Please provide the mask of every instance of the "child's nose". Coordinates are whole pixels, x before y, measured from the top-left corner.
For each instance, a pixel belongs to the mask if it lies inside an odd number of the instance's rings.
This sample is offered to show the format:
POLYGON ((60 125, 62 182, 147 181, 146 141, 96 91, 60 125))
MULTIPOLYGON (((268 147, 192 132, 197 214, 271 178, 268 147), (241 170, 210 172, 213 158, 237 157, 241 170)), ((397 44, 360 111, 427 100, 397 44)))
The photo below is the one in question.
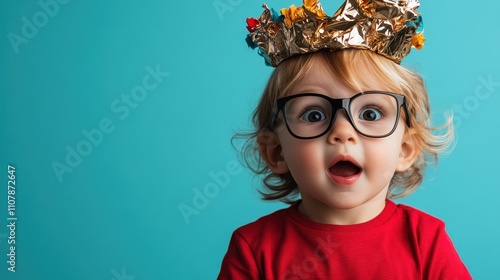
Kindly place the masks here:
POLYGON ((346 114, 345 110, 340 110, 336 112, 336 116, 332 125, 328 139, 330 143, 334 144, 337 143, 345 143, 350 142, 354 144, 358 141, 358 136, 356 131, 350 122, 346 114))

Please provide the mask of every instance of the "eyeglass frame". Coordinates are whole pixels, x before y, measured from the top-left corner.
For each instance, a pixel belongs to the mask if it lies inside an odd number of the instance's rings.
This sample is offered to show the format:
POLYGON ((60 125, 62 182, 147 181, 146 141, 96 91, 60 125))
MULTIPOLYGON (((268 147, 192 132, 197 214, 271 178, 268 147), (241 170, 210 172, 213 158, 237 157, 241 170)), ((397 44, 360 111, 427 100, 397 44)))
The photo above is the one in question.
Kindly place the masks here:
POLYGON ((337 117, 337 113, 340 109, 344 109, 348 120, 352 127, 360 134, 366 137, 373 138, 383 138, 392 134, 397 128, 400 116, 400 108, 403 107, 406 117, 406 125, 411 128, 411 124, 406 103, 406 99, 404 95, 396 93, 384 91, 366 91, 364 92, 360 92, 349 98, 340 98, 338 99, 332 98, 323 94, 315 93, 304 93, 292 95, 280 98, 276 101, 277 105, 269 128, 272 132, 274 130, 279 113, 281 112, 285 115, 285 111, 284 109, 287 102, 298 97, 309 96, 319 97, 323 98, 329 102, 332 108, 332 117, 328 126, 323 133, 312 137, 307 137, 299 136, 292 132, 291 128, 290 128, 286 117, 284 116, 284 122, 289 133, 294 137, 298 139, 306 140, 318 138, 324 135, 330 131, 337 117), (391 131, 386 134, 379 136, 368 135, 360 131, 355 125, 350 112, 350 104, 358 97, 367 94, 383 94, 391 96, 395 98, 397 103, 397 114, 395 123, 391 131))

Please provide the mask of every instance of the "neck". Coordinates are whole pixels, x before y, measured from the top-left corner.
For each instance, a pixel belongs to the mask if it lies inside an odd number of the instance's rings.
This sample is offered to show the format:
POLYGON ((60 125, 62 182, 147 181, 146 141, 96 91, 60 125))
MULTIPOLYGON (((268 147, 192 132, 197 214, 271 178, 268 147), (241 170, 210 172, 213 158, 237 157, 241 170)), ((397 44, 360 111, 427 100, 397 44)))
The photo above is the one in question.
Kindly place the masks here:
POLYGON ((355 207, 347 209, 340 209, 332 207, 329 205, 303 197, 303 199, 298 208, 299 212, 307 218, 320 223, 340 225, 350 225, 362 223, 372 220, 382 212, 385 206, 385 196, 370 200, 355 207))

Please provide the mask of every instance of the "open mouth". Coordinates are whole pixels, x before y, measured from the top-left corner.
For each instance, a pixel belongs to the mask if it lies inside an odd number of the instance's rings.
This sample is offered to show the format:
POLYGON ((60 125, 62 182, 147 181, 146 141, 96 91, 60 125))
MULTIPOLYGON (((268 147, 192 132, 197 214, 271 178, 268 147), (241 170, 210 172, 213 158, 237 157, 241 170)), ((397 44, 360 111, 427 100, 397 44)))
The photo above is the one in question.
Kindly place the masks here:
POLYGON ((329 168, 329 172, 334 175, 336 176, 343 177, 350 177, 358 174, 361 172, 361 168, 356 165, 350 161, 345 160, 347 161, 339 161, 337 162, 329 168))
POLYGON ((352 157, 345 155, 340 155, 332 162, 330 167, 328 168, 328 172, 331 178, 335 183, 343 186, 347 186, 354 185, 361 175, 362 169, 356 162, 352 157))

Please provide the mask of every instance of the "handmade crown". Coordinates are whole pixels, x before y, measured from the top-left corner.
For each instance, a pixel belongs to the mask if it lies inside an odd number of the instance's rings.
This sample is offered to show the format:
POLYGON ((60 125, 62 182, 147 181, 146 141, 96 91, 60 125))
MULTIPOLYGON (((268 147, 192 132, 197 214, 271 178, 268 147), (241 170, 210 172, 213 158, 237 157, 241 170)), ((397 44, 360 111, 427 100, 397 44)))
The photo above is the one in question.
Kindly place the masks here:
POLYGON ((303 7, 297 7, 293 5, 288 9, 283 8, 280 15, 264 3, 263 7, 265 10, 259 18, 247 18, 247 28, 250 32, 246 40, 249 46, 253 48, 259 47, 259 54, 264 57, 267 65, 277 67, 283 60, 296 55, 314 52, 323 49, 337 50, 353 48, 370 50, 380 54, 398 63, 409 53, 412 46, 418 49, 422 48, 424 42, 422 17, 416 10, 420 5, 418 0, 347 0, 332 17, 327 16, 324 12, 320 3, 316 0, 303 0, 303 7))

